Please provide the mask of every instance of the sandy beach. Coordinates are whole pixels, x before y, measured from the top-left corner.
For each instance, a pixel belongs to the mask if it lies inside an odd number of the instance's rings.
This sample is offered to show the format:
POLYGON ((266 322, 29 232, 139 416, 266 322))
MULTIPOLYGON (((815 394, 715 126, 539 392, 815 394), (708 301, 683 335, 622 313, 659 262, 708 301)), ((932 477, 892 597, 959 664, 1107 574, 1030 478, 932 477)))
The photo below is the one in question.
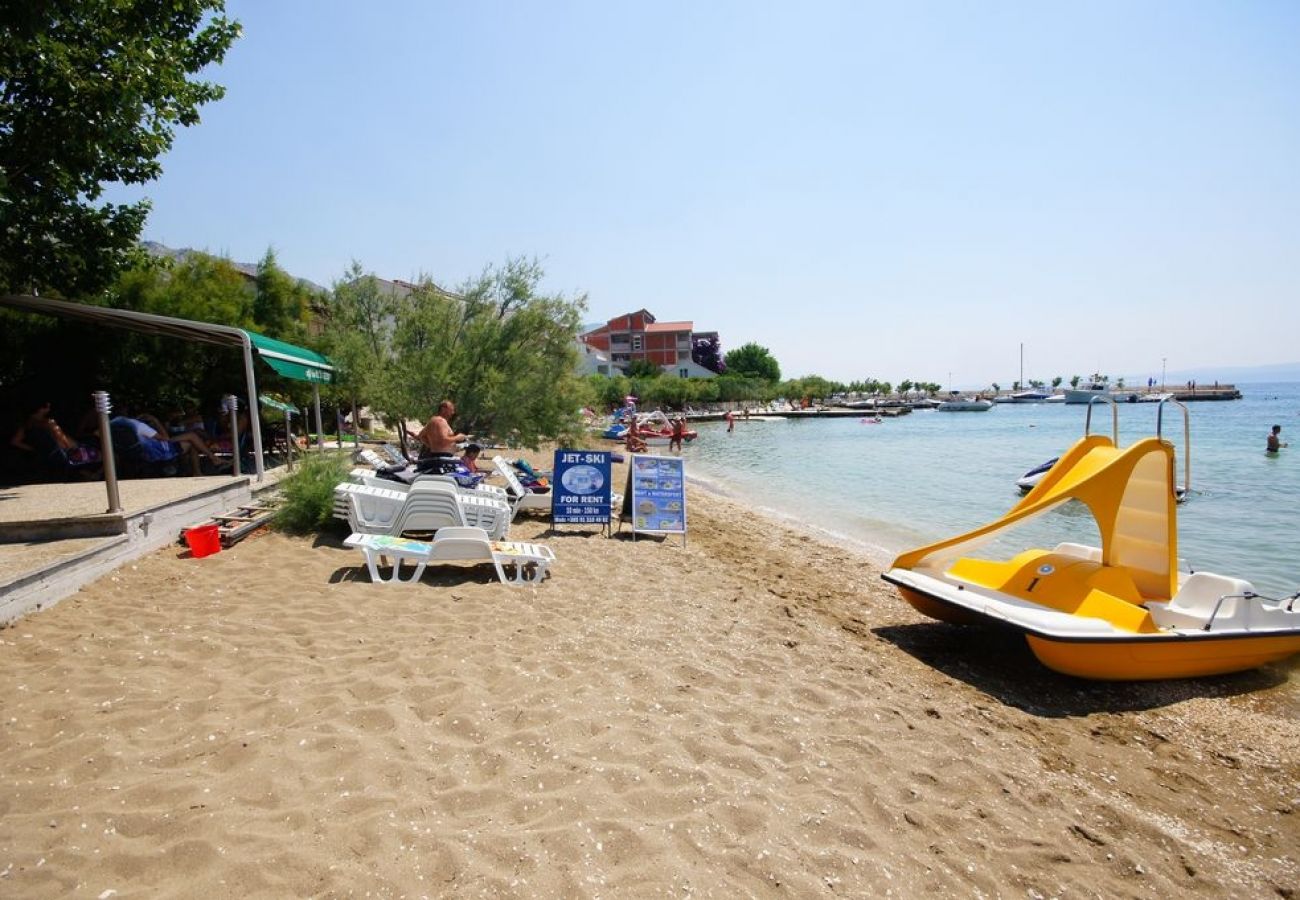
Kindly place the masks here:
POLYGON ((928 622, 901 602, 866 558, 692 486, 688 545, 678 538, 604 539, 589 527, 550 532, 544 520, 519 517, 510 537, 547 542, 559 556, 550 579, 536 588, 499 585, 489 567, 431 569, 419 585, 371 585, 357 553, 341 548, 342 533, 312 540, 264 532, 202 561, 175 546, 147 556, 0 633, 0 894, 15 897, 299 896, 456 897, 795 896, 1294 897, 1300 880, 1300 713, 1292 668, 1172 684, 1098 685, 1057 677, 1037 664, 1019 639, 928 622))

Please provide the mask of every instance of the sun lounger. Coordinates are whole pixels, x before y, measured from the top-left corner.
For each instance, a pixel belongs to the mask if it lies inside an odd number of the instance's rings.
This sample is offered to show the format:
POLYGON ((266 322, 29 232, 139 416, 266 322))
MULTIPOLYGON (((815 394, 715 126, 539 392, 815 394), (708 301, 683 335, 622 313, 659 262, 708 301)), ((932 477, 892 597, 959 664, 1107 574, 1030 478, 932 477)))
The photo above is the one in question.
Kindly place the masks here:
POLYGON ((552 505, 550 493, 533 493, 523 486, 511 464, 500 455, 493 457, 492 461, 499 474, 504 478, 509 501, 516 512, 520 511, 541 510, 549 511, 552 505))
MULTIPOLYGON (((420 475, 415 478, 412 484, 427 481, 434 481, 449 484, 461 491, 480 496, 485 496, 507 502, 509 498, 506 489, 497 486, 481 483, 473 488, 462 487, 451 475, 420 475)), ((356 483, 405 492, 409 490, 411 485, 378 477, 374 471, 362 468, 357 468, 350 471, 349 478, 356 483)))
POLYGON ((546 575, 555 555, 549 547, 532 543, 492 541, 483 529, 468 527, 449 527, 439 531, 431 542, 418 541, 385 535, 354 533, 345 541, 345 545, 360 550, 364 555, 372 581, 379 583, 417 583, 428 565, 457 562, 492 562, 502 583, 514 586, 540 582, 546 575), (378 571, 388 556, 394 561, 389 579, 383 579, 378 571), (401 578, 403 562, 414 564, 408 578, 401 578), (514 578, 508 578, 504 568, 514 565, 514 578))
POLYGON ((512 516, 511 506, 499 500, 460 492, 454 486, 441 482, 421 482, 404 491, 345 482, 335 487, 334 516, 348 521, 354 532, 399 536, 406 531, 434 531, 447 527, 469 526, 483 528, 493 539, 500 540, 506 536, 512 516))

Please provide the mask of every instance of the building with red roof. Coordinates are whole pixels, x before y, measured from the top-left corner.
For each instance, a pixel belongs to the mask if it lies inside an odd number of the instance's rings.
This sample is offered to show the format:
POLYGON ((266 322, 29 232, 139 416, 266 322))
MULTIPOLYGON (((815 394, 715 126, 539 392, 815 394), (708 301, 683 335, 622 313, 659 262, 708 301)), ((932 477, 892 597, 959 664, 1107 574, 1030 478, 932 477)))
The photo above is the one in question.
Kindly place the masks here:
POLYGON ((697 363, 692 357, 695 340, 705 338, 718 340, 718 332, 696 332, 692 321, 659 322, 648 310, 643 309, 611 319, 604 325, 580 335, 580 340, 588 346, 606 354, 613 369, 623 371, 631 361, 639 359, 646 360, 659 367, 667 374, 683 377, 714 377, 717 373, 697 363))

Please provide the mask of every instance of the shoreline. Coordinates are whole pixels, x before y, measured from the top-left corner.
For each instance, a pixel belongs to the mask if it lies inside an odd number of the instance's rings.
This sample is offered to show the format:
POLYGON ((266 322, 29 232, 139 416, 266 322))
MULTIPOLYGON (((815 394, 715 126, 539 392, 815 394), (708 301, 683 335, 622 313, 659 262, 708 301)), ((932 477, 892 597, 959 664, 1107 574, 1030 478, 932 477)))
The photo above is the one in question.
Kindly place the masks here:
POLYGON ((339 535, 310 540, 266 533, 200 561, 167 547, 101 579, 62 603, 0 631, 0 688, 8 699, 0 749, 7 764, 0 792, 0 865, 9 892, 29 897, 146 893, 272 896, 369 892, 382 896, 601 896, 668 892, 757 896, 901 893, 1073 895, 1279 894, 1300 880, 1293 819, 1300 813, 1300 723, 1280 691, 1288 671, 1275 669, 1194 682, 1112 686, 1067 680, 1038 667, 1020 640, 925 621, 885 586, 871 560, 840 544, 796 529, 689 481, 689 540, 602 538, 589 529, 550 530, 542 519, 518 519, 511 538, 550 544, 558 556, 550 580, 535 588, 506 588, 486 569, 432 568, 418 585, 370 585, 358 554, 341 548, 339 535))

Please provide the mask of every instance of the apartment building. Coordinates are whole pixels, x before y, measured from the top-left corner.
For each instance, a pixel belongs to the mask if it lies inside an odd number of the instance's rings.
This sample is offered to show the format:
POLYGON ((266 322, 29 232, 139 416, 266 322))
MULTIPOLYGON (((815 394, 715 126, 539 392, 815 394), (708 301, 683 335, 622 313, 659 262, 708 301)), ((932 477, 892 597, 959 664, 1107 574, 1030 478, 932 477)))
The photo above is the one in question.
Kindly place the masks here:
POLYGON ((646 360, 661 368, 666 374, 682 377, 714 377, 716 373, 696 363, 692 358, 693 341, 698 338, 718 338, 717 332, 696 332, 692 321, 659 322, 648 310, 643 309, 611 319, 607 323, 580 336, 580 340, 588 346, 606 354, 613 368, 623 370, 631 361, 639 359, 646 360))

